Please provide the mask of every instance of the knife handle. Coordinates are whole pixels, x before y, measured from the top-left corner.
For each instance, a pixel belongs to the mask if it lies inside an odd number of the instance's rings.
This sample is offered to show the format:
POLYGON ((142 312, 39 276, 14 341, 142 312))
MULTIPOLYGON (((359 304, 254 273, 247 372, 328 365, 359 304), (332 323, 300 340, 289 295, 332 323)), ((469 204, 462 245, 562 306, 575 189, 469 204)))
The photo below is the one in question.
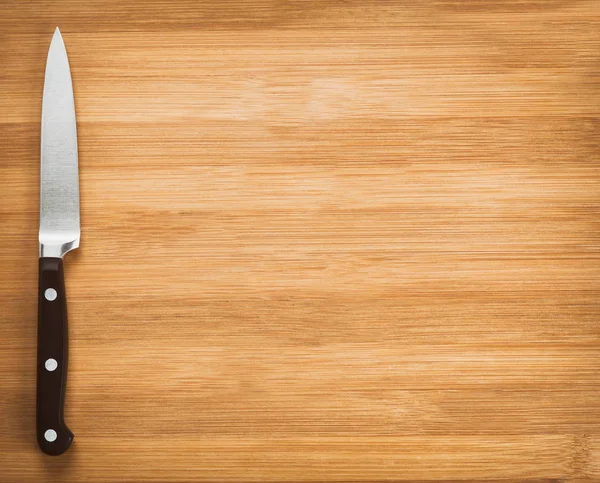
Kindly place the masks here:
POLYGON ((36 427, 38 444, 43 452, 50 455, 60 455, 70 447, 74 436, 65 424, 63 414, 66 386, 68 351, 67 311, 62 258, 39 258, 38 327, 36 427))

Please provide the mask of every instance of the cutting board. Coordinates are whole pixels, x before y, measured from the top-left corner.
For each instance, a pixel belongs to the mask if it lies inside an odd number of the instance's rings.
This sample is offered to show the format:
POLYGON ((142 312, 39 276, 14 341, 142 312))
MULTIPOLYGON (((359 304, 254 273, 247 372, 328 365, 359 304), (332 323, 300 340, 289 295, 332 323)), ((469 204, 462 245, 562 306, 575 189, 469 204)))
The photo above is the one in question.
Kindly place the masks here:
POLYGON ((600 477, 600 3, 596 1, 273 1, 141 2, 96 1, 0 2, 0 164, 3 178, 0 193, 0 482, 52 482, 465 481, 576 481, 600 477), (60 26, 71 61, 79 131, 82 236, 80 249, 65 258, 69 313, 70 359, 65 418, 76 439, 69 452, 55 459, 38 452, 34 434, 40 112, 46 52, 55 26, 60 26))

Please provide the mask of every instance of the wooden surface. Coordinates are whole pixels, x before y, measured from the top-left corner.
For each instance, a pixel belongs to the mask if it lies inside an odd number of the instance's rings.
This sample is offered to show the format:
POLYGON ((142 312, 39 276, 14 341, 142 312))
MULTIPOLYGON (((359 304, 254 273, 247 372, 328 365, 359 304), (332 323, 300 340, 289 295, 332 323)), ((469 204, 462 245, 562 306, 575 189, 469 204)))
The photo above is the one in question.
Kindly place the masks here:
POLYGON ((0 482, 400 481, 407 480, 600 481, 600 3, 596 1, 334 1, 158 2, 90 1, 22 2, 0 1, 0 266, 0 482), (62 30, 71 61, 79 127, 82 247, 65 259, 70 321, 70 368, 65 416, 76 440, 68 454, 53 459, 38 452, 34 436, 39 130, 45 57, 55 25, 62 30))

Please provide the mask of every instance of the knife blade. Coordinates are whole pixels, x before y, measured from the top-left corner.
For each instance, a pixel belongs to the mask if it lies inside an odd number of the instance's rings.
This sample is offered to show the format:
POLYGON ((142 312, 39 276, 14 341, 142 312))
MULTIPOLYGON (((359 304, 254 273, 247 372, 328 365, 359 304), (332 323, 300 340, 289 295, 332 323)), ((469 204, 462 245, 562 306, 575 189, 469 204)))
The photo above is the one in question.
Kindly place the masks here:
POLYGON ((36 424, 37 441, 42 451, 50 455, 60 455, 70 447, 74 436, 65 423, 63 413, 66 388, 68 351, 67 311, 62 260, 65 254, 79 246, 80 232, 78 164, 77 134, 73 90, 68 58, 61 34, 57 26, 47 56, 42 106, 39 247, 38 334, 36 424))

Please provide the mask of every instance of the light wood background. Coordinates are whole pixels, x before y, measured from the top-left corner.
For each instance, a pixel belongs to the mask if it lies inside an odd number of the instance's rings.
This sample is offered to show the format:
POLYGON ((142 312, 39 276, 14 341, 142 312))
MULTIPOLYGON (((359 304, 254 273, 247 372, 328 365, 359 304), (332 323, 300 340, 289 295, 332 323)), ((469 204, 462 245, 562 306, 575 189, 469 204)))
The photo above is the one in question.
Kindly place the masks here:
POLYGON ((186 2, 68 1, 0 1, 0 9, 0 427, 0 481, 4 482, 441 481, 600 481, 600 5, 599 1, 280 1, 270 0, 186 2), (82 233, 81 249, 65 258, 70 321, 70 369, 65 414, 76 440, 69 453, 54 459, 38 452, 34 434, 39 147, 41 99, 46 54, 55 25, 61 28, 71 61, 79 129, 82 233))

